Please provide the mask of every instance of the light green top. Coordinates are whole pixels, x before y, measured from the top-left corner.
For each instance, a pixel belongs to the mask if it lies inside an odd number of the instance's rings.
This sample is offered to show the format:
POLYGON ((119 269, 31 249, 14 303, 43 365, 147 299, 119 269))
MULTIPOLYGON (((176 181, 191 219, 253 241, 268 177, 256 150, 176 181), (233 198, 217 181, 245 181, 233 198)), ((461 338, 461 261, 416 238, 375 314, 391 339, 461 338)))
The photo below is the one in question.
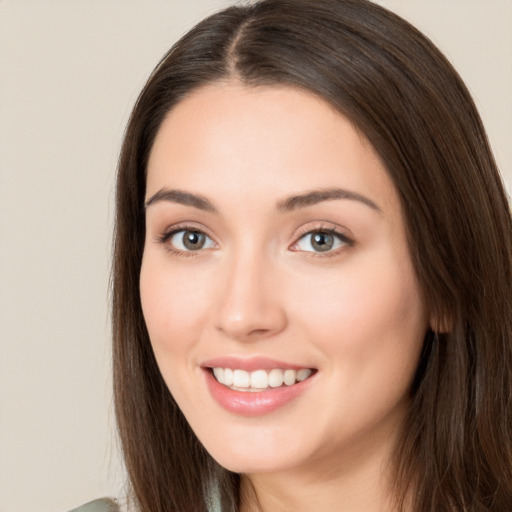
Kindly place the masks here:
MULTIPOLYGON (((121 512, 117 502, 110 498, 103 498, 101 499, 97 499, 69 511, 70 512, 121 512)), ((219 501, 217 497, 213 497, 210 504, 211 512, 220 512, 220 505, 219 501)))

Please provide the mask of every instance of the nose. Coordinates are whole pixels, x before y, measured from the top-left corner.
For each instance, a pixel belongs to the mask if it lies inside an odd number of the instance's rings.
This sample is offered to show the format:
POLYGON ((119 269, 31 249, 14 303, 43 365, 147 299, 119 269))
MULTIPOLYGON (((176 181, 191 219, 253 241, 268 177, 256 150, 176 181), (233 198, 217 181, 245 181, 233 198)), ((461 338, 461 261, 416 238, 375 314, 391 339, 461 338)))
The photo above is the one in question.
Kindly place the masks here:
POLYGON ((216 328, 229 338, 241 341, 252 341, 273 336, 284 330, 287 324, 287 317, 284 303, 278 289, 277 269, 268 261, 263 258, 253 254, 245 257, 240 257, 229 265, 226 273, 227 277, 221 285, 222 291, 216 312, 216 328))

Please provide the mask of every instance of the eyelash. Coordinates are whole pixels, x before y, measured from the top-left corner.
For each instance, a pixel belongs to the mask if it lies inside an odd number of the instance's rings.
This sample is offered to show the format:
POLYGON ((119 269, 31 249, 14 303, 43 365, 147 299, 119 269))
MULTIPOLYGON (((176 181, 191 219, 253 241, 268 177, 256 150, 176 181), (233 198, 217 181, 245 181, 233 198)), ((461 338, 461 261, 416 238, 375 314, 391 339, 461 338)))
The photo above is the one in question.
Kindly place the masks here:
POLYGON ((204 230, 200 229, 196 226, 190 225, 179 225, 173 227, 169 230, 161 234, 156 236, 156 241, 161 244, 165 245, 166 250, 170 253, 176 255, 187 257, 192 257, 197 256, 197 253, 201 252, 201 250, 193 251, 184 251, 176 248, 171 245, 169 241, 173 236, 180 232, 194 232, 202 234, 210 239, 212 239, 204 230))
POLYGON ((355 241, 334 227, 319 226, 319 227, 312 229, 305 229, 297 235, 296 242, 293 243, 291 247, 297 246, 302 239, 308 235, 319 234, 324 234, 331 235, 338 239, 342 244, 342 246, 336 249, 323 252, 319 251, 302 251, 307 252, 310 257, 318 257, 325 258, 337 256, 344 250, 351 248, 355 245, 355 241))
MULTIPOLYGON (((354 246, 356 241, 332 227, 319 226, 318 228, 310 229, 306 229, 298 233, 296 240, 289 249, 298 252, 307 252, 310 257, 332 257, 338 255, 340 251, 354 246), (342 243, 342 247, 334 250, 329 250, 324 252, 318 251, 300 251, 292 248, 297 245, 305 236, 315 234, 325 234, 332 235, 342 243)), ((181 256, 190 257, 198 256, 196 254, 203 250, 191 251, 185 251, 177 249, 167 242, 177 233, 190 231, 199 233, 207 237, 211 240, 213 239, 201 229, 195 226, 189 225, 176 226, 160 235, 156 236, 156 241, 161 244, 165 245, 167 251, 173 254, 181 256)))

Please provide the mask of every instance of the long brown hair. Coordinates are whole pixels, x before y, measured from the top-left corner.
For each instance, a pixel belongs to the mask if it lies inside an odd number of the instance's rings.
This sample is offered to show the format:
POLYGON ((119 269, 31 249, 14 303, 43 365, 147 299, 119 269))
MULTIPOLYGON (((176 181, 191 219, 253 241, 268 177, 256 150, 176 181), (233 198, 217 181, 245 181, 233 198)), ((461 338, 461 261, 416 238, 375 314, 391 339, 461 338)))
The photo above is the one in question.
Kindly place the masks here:
POLYGON ((152 73, 134 108, 127 129, 119 164, 113 275, 113 314, 115 406, 120 437, 135 503, 141 512, 206 511, 212 488, 218 489, 224 512, 239 510, 240 476, 221 468, 200 445, 165 385, 155 361, 142 314, 139 293, 139 275, 145 235, 144 203, 146 166, 155 136, 166 114, 186 95, 200 86, 222 79, 236 79, 249 86, 286 84, 318 94, 350 119, 378 151, 400 196, 412 259, 429 313, 438 320, 437 330, 426 335, 421 361, 411 388, 411 406, 396 449, 393 466, 397 508, 412 500, 413 511, 512 511, 512 222, 507 198, 477 110, 460 77, 434 45, 407 22, 367 0, 265 0, 245 6, 231 7, 202 21, 171 49, 152 73))

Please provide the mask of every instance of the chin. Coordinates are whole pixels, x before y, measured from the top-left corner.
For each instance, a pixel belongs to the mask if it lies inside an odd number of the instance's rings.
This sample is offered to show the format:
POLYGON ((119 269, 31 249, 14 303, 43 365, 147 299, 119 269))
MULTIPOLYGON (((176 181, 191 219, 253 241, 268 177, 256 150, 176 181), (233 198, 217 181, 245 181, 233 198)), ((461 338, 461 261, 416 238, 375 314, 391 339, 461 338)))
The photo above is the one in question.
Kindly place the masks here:
POLYGON ((212 457, 224 468, 235 473, 247 474, 270 473, 275 473, 292 469, 294 465, 292 461, 283 461, 283 457, 276 458, 275 455, 267 457, 255 454, 234 454, 226 456, 222 455, 219 457, 212 457))
POLYGON ((300 465, 303 460, 309 458, 304 442, 295 440, 293 435, 285 442, 280 436, 276 436, 266 430, 264 433, 259 432, 254 436, 248 435, 241 439, 234 436, 227 436, 221 439, 209 439, 202 443, 217 463, 229 471, 248 474, 276 472, 289 470, 300 465))

